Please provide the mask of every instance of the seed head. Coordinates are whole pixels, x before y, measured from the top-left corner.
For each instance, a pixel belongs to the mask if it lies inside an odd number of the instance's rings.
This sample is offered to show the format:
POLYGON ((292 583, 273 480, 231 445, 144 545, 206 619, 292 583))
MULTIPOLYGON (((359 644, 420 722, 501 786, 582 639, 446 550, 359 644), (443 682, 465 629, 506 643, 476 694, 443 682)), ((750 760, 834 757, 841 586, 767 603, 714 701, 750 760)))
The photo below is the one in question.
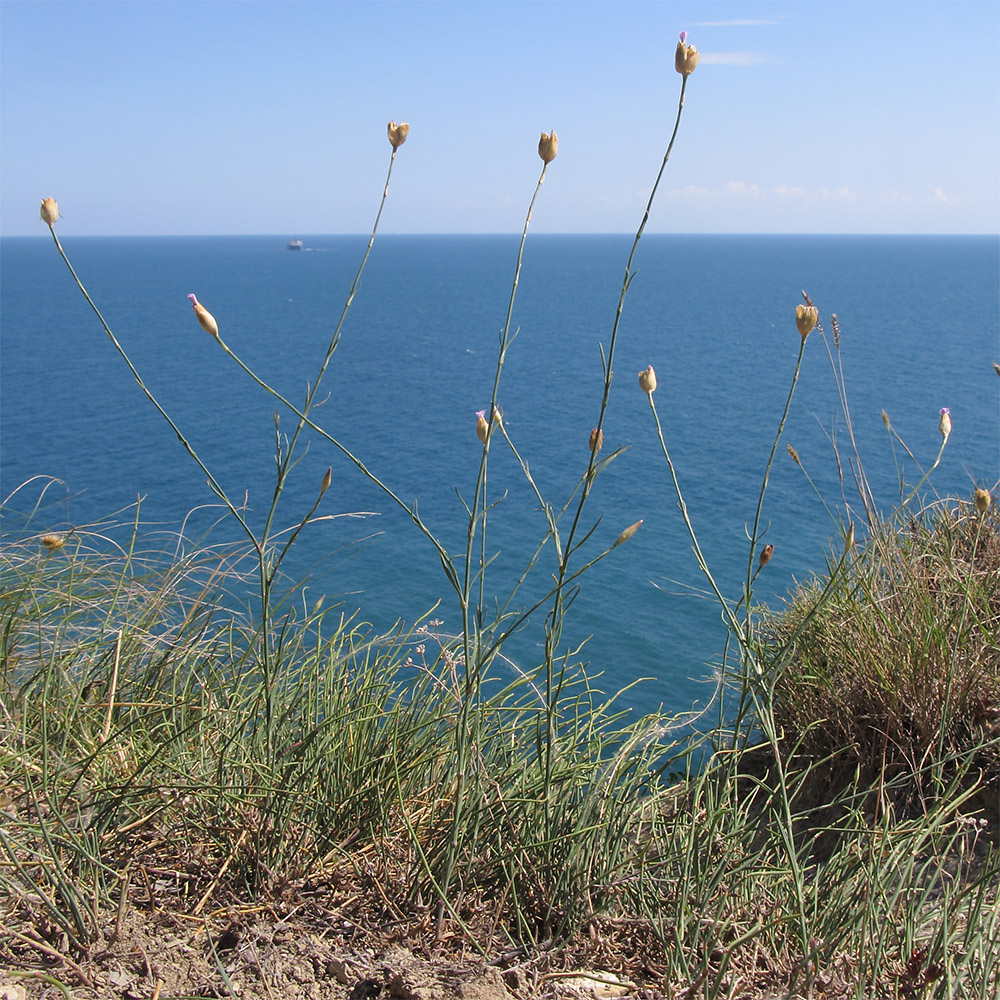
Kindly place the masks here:
POLYGON ((42 545, 48 550, 53 551, 62 548, 65 543, 65 536, 57 533, 49 533, 41 536, 39 540, 42 545))
POLYGON ((204 306, 200 304, 194 293, 189 293, 187 297, 191 300, 196 317, 199 323, 203 329, 218 340, 219 332, 218 325, 215 319, 212 315, 204 306))
POLYGON ((694 45, 686 45, 687 32, 683 31, 679 34, 680 39, 675 52, 675 67, 676 71, 686 77, 693 73, 698 63, 700 56, 694 45))
POLYGON ((771 560, 774 550, 774 544, 768 544, 761 551, 758 562, 761 569, 771 560))
POLYGON ((589 445, 591 452, 595 454, 599 453, 603 445, 603 429, 593 428, 590 433, 589 445))
POLYGON ((541 132, 538 147, 538 153, 540 157, 546 165, 553 161, 556 157, 558 152, 558 138, 555 132, 549 133, 541 132))
POLYGON ((485 446, 487 441, 488 429, 488 424, 485 417, 486 411, 484 410, 476 412, 477 419, 476 432, 479 439, 485 446))
POLYGON ((990 492, 984 488, 977 488, 974 492, 974 502, 977 509, 980 513, 985 513, 989 508, 992 502, 992 498, 990 492))
POLYGON ((791 445, 787 443, 786 447, 789 454, 793 460, 797 465, 801 466, 801 463, 799 455, 796 449, 791 445))
POLYGON ((640 520, 622 531, 613 545, 612 548, 614 548, 629 540, 635 533, 642 524, 644 520, 640 520))
POLYGON ((47 197, 41 200, 40 211, 40 217, 46 224, 52 227, 59 217, 59 212, 58 205, 55 199, 51 197, 47 197))
POLYGON ((648 368, 638 373, 638 378, 640 387, 646 394, 651 394, 657 389, 657 381, 655 371, 651 364, 648 368))
POLYGON ((332 467, 328 467, 321 484, 320 497, 322 497, 331 485, 332 481, 332 467))
POLYGON ((796 307, 796 325, 804 342, 815 327, 818 321, 818 307, 801 304, 796 307))
POLYGON ((394 151, 397 149, 406 141, 410 127, 409 123, 400 123, 398 124, 394 121, 390 121, 387 126, 388 139, 394 151))
POLYGON ((946 407, 940 409, 939 431, 946 443, 952 430, 952 423, 950 415, 950 409, 946 407))

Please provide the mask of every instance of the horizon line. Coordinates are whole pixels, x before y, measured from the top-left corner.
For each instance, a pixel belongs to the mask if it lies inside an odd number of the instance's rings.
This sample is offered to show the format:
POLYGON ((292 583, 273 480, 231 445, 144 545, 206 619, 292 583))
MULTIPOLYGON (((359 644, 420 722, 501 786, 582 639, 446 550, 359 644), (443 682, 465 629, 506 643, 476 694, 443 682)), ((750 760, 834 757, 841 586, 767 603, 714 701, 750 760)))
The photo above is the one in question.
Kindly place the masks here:
MULTIPOLYGON (((910 236, 917 237, 979 237, 1000 238, 1000 232, 964 232, 952 233, 930 232, 855 231, 801 232, 784 231, 780 232, 742 231, 719 232, 645 232, 644 236, 707 237, 724 236, 795 237, 866 237, 910 236)), ((271 238, 283 240, 324 237, 370 237, 370 231, 346 232, 317 232, 291 237, 287 232, 199 233, 70 233, 64 235, 87 238, 271 238)), ((520 237, 520 232, 509 231, 444 232, 382 232, 380 237, 424 237, 505 236, 520 237)), ((556 232, 532 233, 533 237, 575 237, 610 236, 635 237, 634 231, 594 231, 590 232, 566 231, 556 232)), ((36 234, 22 233, 0 234, 1 239, 47 238, 50 234, 44 232, 36 234)))

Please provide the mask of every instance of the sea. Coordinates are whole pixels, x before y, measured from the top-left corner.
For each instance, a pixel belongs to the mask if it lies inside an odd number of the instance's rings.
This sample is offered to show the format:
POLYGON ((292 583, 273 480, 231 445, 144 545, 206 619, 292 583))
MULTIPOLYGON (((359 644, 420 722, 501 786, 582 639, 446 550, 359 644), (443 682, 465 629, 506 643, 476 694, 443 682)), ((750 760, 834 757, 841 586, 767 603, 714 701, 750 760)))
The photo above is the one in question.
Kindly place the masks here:
MULTIPOLYGON (((818 306, 825 335, 811 334, 764 498, 762 524, 775 555, 757 578, 753 600, 777 610, 840 550, 840 523, 863 520, 856 486, 858 459, 884 516, 915 486, 940 451, 940 408, 949 407, 953 429, 938 467, 921 488, 917 503, 997 486, 1000 468, 1000 246, 996 237, 880 236, 647 235, 639 246, 618 335, 602 457, 621 451, 598 478, 579 522, 587 543, 572 557, 578 566, 607 549, 627 526, 642 521, 637 532, 580 578, 563 636, 600 688, 633 712, 709 708, 727 634, 695 558, 637 372, 653 364, 658 380, 655 401, 690 516, 718 586, 737 601, 748 569, 748 533, 801 344, 794 317, 804 289, 818 306), (845 416, 834 372, 842 373, 850 419, 845 416)), ((255 528, 262 525, 274 492, 276 439, 294 430, 294 417, 248 377, 196 323, 187 295, 194 292, 217 319, 224 340, 261 378, 290 400, 302 402, 318 371, 368 241, 359 236, 79 237, 62 234, 74 267, 148 388, 255 528), (289 252, 288 237, 302 237, 305 250, 289 252)), ((125 542, 137 509, 145 548, 175 545, 178 530, 201 544, 235 544, 243 536, 169 426, 149 403, 46 236, 0 239, 0 485, 3 540, 74 527, 96 546, 125 542)), ((418 513, 456 559, 463 551, 482 448, 476 434, 476 412, 488 408, 519 241, 508 235, 378 236, 321 387, 315 419, 418 513)), ((505 426, 546 502, 570 521, 603 391, 602 350, 608 351, 631 235, 528 235, 498 397, 505 426)), ((381 631, 432 620, 442 637, 460 631, 461 614, 435 551, 403 511, 324 438, 307 438, 276 510, 275 530, 294 529, 316 501, 327 467, 333 479, 316 512, 332 516, 304 527, 284 564, 295 608, 338 607, 381 631)), ((541 505, 505 441, 495 437, 488 465, 487 604, 503 606, 526 569, 530 573, 508 606, 523 611, 546 592, 556 564, 541 505)), ((508 642, 507 655, 522 669, 540 662, 544 615, 535 612, 508 642)))

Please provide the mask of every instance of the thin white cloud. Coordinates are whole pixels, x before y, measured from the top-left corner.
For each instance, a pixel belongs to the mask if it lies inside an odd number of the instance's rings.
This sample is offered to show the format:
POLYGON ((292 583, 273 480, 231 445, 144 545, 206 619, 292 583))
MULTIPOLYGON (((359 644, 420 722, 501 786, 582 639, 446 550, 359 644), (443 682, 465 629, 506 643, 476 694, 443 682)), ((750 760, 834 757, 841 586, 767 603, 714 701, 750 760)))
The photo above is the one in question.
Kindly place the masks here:
MULTIPOLYGON (((715 201, 723 199, 752 199, 774 203, 791 201, 813 203, 819 200, 828 201, 855 202, 860 196, 858 192, 846 186, 838 188, 809 189, 796 185, 781 183, 766 187, 743 180, 730 181, 720 188, 711 188, 693 185, 672 189, 667 196, 688 200, 715 201)), ((898 192, 892 192, 890 196, 894 200, 905 197, 898 192)), ((942 196, 935 192, 934 201, 940 202, 942 196)))
POLYGON ((754 66, 772 62, 771 58, 760 53, 750 52, 701 52, 700 57, 700 64, 707 65, 754 66))
POLYGON ((942 188, 939 186, 935 186, 929 200, 933 203, 949 205, 953 203, 952 199, 946 195, 942 188))
POLYGON ((736 19, 725 21, 694 22, 696 27, 738 27, 761 26, 774 26, 780 24, 784 18, 778 18, 774 19, 736 19))

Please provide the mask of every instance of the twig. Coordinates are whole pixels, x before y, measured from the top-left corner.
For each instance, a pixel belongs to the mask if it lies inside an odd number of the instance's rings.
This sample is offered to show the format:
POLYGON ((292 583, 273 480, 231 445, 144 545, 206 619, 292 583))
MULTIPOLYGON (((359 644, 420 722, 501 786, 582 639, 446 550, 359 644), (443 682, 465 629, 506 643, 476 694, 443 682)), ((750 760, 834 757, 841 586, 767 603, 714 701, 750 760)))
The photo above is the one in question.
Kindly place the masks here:
POLYGON ((75 973, 82 985, 92 990, 96 989, 94 983, 81 967, 71 959, 54 948, 44 943, 26 935, 8 928, 4 923, 0 922, 0 931, 17 939, 48 956, 64 963, 75 973))
POLYGON ((101 740, 102 744, 107 742, 109 738, 117 687, 122 641, 122 630, 118 629, 116 641, 111 686, 109 691, 107 713, 101 740))
POLYGON ((244 830, 217 874, 210 884, 192 912, 192 916, 198 916, 211 895, 227 871, 247 836, 248 831, 244 830))

